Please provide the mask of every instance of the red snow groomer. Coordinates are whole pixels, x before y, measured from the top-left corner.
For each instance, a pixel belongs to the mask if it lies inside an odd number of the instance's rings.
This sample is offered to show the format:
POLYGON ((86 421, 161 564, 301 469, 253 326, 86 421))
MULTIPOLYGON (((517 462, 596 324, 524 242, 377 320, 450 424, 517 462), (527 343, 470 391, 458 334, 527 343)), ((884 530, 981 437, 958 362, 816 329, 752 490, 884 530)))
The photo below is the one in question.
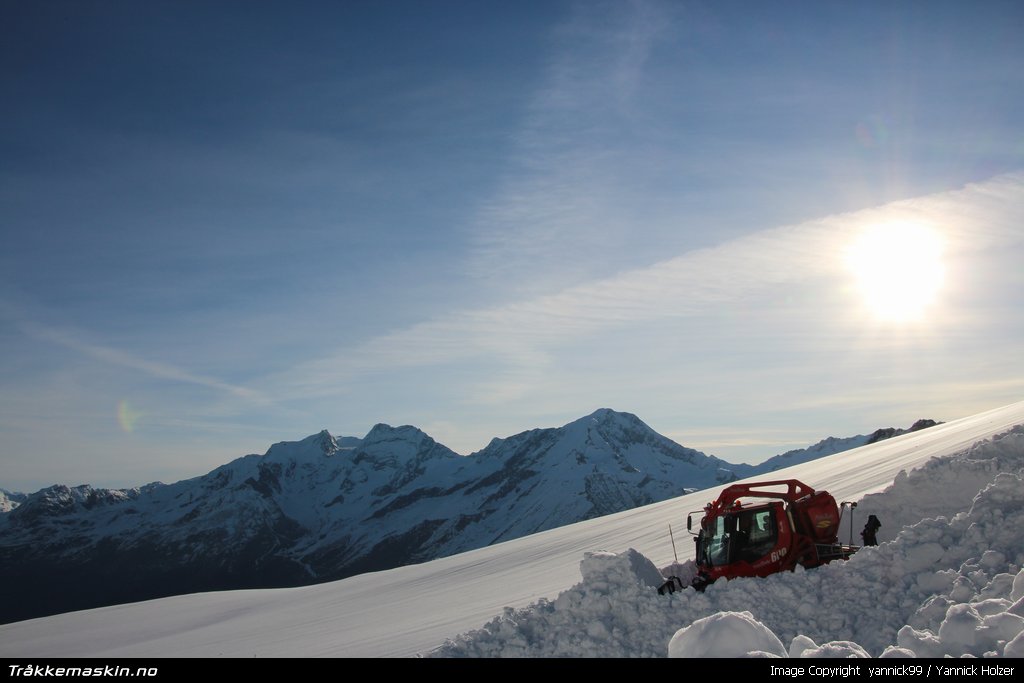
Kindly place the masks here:
MULTIPOLYGON (((816 491, 801 481, 787 480, 735 484, 724 489, 716 500, 706 505, 695 540, 697 576, 691 584, 699 590, 719 578, 762 577, 781 571, 792 570, 798 565, 808 568, 816 567, 835 559, 848 559, 859 547, 839 543, 838 537, 841 514, 835 498, 826 491, 816 491), (770 499, 766 501, 749 501, 745 499, 770 499)), ((687 528, 692 533, 692 517, 688 515, 687 528)), ((852 508, 856 504, 844 503, 852 508)))

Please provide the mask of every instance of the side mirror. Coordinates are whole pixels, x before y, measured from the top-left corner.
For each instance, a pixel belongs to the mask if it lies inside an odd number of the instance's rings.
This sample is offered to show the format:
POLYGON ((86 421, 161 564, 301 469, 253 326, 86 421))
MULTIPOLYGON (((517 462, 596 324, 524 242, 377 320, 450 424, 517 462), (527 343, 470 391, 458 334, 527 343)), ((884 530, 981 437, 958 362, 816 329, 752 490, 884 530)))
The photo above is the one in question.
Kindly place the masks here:
POLYGON ((692 531, 692 516, 688 514, 687 519, 687 527, 688 531, 692 531))

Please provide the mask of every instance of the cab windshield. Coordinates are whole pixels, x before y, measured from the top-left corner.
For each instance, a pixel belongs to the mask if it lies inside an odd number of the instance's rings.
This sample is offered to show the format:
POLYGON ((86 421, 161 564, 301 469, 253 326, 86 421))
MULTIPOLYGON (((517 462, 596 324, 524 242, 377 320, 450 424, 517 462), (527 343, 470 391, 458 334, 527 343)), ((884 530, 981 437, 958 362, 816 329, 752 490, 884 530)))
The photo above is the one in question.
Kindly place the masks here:
POLYGON ((769 553, 775 547, 777 537, 774 507, 756 508, 716 517, 710 529, 703 529, 700 535, 698 558, 703 557, 710 566, 721 566, 740 561, 751 563, 769 553))

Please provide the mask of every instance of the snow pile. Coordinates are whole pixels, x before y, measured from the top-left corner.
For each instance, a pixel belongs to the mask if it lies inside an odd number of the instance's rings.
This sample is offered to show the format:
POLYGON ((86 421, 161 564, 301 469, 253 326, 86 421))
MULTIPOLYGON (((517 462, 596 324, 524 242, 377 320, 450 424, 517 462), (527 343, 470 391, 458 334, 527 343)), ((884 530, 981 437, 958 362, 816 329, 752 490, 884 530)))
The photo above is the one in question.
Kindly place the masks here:
POLYGON ((623 553, 587 553, 580 567, 585 580, 559 595, 554 601, 543 599, 531 606, 520 610, 506 608, 503 615, 489 622, 483 630, 447 643, 434 655, 479 657, 500 656, 563 657, 590 657, 613 656, 628 652, 641 656, 664 656, 667 640, 661 638, 665 628, 663 621, 652 623, 651 615, 664 608, 663 597, 658 595, 656 587, 664 581, 653 563, 636 550, 630 549, 623 553))
POLYGON ((1024 586, 1024 571, 1019 570, 1024 561, 1024 477, 1003 473, 977 497, 970 513, 958 515, 951 520, 926 520, 908 530, 910 540, 918 550, 910 565, 904 565, 909 572, 920 569, 911 579, 919 592, 937 588, 898 632, 898 645, 922 656, 962 655, 993 656, 1002 654, 1006 645, 1024 631, 1024 602, 1013 586, 1024 586), (926 568, 930 560, 941 566, 959 566, 957 570, 933 571, 926 568))
POLYGON ((668 656, 672 658, 711 657, 786 657, 787 653, 782 643, 774 633, 755 619, 749 611, 739 612, 721 612, 699 620, 675 633, 668 646, 668 656))
POLYGON ((690 589, 663 596, 654 590, 650 563, 637 552, 589 554, 580 566, 585 580, 556 597, 519 610, 508 609, 479 630, 452 639, 431 654, 435 656, 667 656, 706 656, 719 651, 722 633, 757 633, 741 651, 721 651, 726 657, 761 652, 779 656, 815 657, 856 656, 1024 656, 1024 426, 901 476, 883 493, 864 497, 857 510, 860 520, 877 513, 893 541, 860 550, 850 561, 758 579, 739 579, 711 584, 703 594, 690 589), (936 515, 906 527, 915 509, 936 515), (790 648, 769 647, 759 626, 790 648), (974 488, 970 496, 959 492, 967 482, 974 488))
POLYGON ((609 590, 615 586, 634 583, 639 586, 649 588, 658 588, 664 581, 661 572, 650 560, 637 551, 631 549, 622 555, 606 552, 588 552, 581 563, 580 568, 584 583, 590 584, 591 588, 609 590))
MULTIPOLYGON (((864 497, 855 511, 855 522, 862 526, 870 513, 876 515, 884 524, 877 537, 879 542, 892 540, 903 527, 912 525, 923 519, 942 516, 951 517, 957 513, 969 509, 977 493, 991 482, 999 472, 1018 472, 1024 465, 1021 453, 1024 448, 1024 431, 1019 427, 990 441, 981 441, 953 457, 931 459, 928 463, 909 474, 902 472, 895 477, 894 486, 879 494, 871 494, 864 497)), ((860 538, 855 534, 854 543, 860 543, 860 538)))
MULTIPOLYGON (((857 644, 850 641, 833 641, 820 646, 807 636, 799 635, 792 639, 787 656, 794 658, 869 658, 870 656, 864 648, 857 644)), ((907 656, 913 656, 912 652, 907 656)))

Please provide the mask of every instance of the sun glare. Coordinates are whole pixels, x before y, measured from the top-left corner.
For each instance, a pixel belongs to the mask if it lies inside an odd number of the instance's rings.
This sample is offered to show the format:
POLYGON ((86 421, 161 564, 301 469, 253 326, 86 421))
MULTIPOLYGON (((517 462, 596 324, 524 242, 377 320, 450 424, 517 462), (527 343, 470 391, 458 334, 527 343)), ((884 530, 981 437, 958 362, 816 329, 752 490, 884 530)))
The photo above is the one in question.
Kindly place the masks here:
POLYGON ((900 322, 921 319, 928 308, 936 299, 944 280, 944 269, 942 261, 942 240, 934 229, 917 223, 895 222, 876 225, 866 230, 847 251, 846 262, 856 281, 866 307, 876 316, 887 321, 900 322))

